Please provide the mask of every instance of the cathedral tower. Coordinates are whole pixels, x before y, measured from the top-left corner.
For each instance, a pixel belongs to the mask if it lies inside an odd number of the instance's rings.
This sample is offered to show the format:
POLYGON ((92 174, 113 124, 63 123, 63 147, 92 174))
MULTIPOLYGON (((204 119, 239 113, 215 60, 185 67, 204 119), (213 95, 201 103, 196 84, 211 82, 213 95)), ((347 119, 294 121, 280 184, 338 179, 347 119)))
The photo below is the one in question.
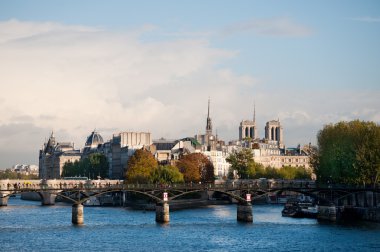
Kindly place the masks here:
POLYGON ((267 122, 265 128, 265 139, 271 141, 277 141, 280 149, 284 147, 283 131, 283 127, 281 125, 279 120, 274 120, 267 122))
POLYGON ((248 138, 253 139, 259 138, 258 137, 256 124, 256 120, 255 103, 254 106, 253 120, 245 120, 241 121, 239 128, 239 139, 240 141, 248 138))

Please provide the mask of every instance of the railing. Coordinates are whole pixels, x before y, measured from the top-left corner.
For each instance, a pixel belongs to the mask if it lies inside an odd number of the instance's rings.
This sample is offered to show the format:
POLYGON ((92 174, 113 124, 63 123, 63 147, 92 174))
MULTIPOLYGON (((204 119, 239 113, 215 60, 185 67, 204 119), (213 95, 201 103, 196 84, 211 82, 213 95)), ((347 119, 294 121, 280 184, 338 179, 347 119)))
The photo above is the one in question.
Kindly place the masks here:
POLYGON ((256 180, 241 180, 227 181, 223 183, 193 183, 171 184, 127 184, 122 181, 110 180, 103 180, 71 181, 59 180, 52 183, 42 181, 35 181, 32 183, 29 181, 21 181, 13 183, 4 183, 8 181, 0 181, 0 191, 23 191, 46 190, 225 190, 259 190, 272 191, 285 189, 302 190, 317 190, 315 189, 325 190, 380 190, 379 186, 375 188, 371 187, 352 186, 337 184, 322 184, 317 185, 314 181, 298 180, 284 180, 262 179, 256 180))

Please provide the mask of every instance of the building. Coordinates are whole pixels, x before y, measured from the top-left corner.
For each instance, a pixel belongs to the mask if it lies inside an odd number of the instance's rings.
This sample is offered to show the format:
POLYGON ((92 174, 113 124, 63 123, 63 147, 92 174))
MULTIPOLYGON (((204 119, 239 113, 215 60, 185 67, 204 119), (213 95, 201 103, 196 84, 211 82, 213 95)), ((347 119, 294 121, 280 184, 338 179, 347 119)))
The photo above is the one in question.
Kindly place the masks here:
POLYGON ((83 152, 82 155, 83 157, 87 157, 88 155, 92 153, 99 152, 100 149, 102 149, 101 146, 102 146, 104 142, 102 137, 95 129, 87 138, 85 145, 82 152, 83 152))
POLYGON ((38 177, 39 171, 38 166, 34 165, 24 164, 17 164, 13 166, 11 170, 13 172, 15 172, 26 175, 37 175, 38 177))
POLYGON ((283 129, 283 128, 281 125, 279 120, 272 120, 268 122, 267 121, 265 128, 265 139, 269 141, 276 141, 278 144, 279 148, 284 148, 283 129))
POLYGON ((42 148, 39 152, 39 179, 57 179, 61 178, 62 170, 63 172, 63 167, 66 162, 73 162, 81 160, 81 154, 80 150, 76 150, 73 143, 67 142, 56 142, 53 132, 52 132, 47 142, 45 142, 42 148))
POLYGON ((259 163, 266 167, 280 168, 285 166, 310 168, 310 157, 306 152, 301 149, 292 148, 286 149, 269 149, 253 149, 253 153, 255 162, 259 163))
POLYGON ((213 135, 212 121, 210 115, 210 98, 208 101, 208 111, 206 121, 206 129, 205 134, 199 134, 194 137, 198 143, 199 142, 202 146, 202 150, 205 151, 216 150, 218 145, 218 137, 213 135))
POLYGON ((152 153, 158 162, 163 165, 169 164, 172 165, 184 155, 193 153, 200 152, 202 147, 200 143, 199 144, 195 138, 188 137, 183 139, 175 140, 167 140, 162 138, 154 141, 151 149, 152 153))
POLYGON ((136 150, 144 148, 149 149, 152 144, 151 133, 145 132, 120 132, 112 137, 110 141, 107 145, 110 149, 106 150, 105 148, 107 158, 109 161, 110 172, 109 173, 110 178, 115 179, 123 179, 125 171, 127 168, 127 164, 130 157, 134 154, 136 150))
POLYGON ((204 154, 210 160, 214 167, 214 175, 219 179, 223 179, 227 178, 230 167, 230 165, 226 160, 226 159, 229 155, 226 151, 212 150, 210 151, 203 151, 202 154, 204 154))
POLYGON ((254 107, 254 111, 253 120, 245 120, 241 121, 239 128, 239 140, 241 141, 245 139, 253 139, 253 140, 258 138, 257 128, 256 124, 255 105, 254 107))
POLYGON ((267 122, 265 128, 265 136, 262 140, 258 137, 255 116, 255 108, 254 113, 253 120, 243 120, 239 126, 239 140, 235 141, 230 141, 228 146, 226 148, 227 153, 237 152, 244 148, 252 149, 253 157, 256 162, 261 164, 265 167, 269 167, 280 168, 286 166, 310 168, 310 160, 309 153, 311 152, 304 148, 302 150, 299 145, 297 148, 285 148, 284 141, 283 127, 279 120, 272 120, 267 122))

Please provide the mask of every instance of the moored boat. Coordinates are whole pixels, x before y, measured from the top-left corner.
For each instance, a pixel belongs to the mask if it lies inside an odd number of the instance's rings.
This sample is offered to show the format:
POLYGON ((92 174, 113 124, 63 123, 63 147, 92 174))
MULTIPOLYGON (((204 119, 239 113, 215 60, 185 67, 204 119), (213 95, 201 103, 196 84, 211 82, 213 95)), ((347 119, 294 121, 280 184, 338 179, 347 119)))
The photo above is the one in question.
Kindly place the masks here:
POLYGON ((283 210, 282 211, 282 216, 285 217, 306 218, 316 218, 318 213, 318 207, 312 202, 302 202, 296 199, 289 199, 285 205, 283 210))

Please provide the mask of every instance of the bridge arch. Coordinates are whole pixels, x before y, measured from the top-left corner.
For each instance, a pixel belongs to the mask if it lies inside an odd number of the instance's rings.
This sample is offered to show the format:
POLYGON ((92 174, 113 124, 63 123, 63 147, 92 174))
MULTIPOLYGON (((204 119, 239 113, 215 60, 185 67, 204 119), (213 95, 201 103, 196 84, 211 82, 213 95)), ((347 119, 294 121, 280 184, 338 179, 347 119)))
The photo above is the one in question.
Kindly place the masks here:
MULTIPOLYGON (((233 191, 228 191, 216 189, 196 189, 198 190, 187 191, 170 198, 169 201, 171 201, 178 198, 188 194, 196 192, 200 192, 209 191, 218 192, 222 194, 226 195, 236 200, 240 203, 245 203, 246 201, 244 198, 233 193, 231 192, 233 191)), ((236 191, 235 189, 234 191, 236 191)))
MULTIPOLYGON (((91 195, 84 195, 84 197, 79 200, 73 199, 68 196, 65 195, 61 192, 56 195, 59 196, 69 200, 76 204, 82 204, 87 201, 90 197, 94 197, 109 193, 116 192, 133 192, 142 195, 144 195, 154 200, 156 203, 161 202, 164 200, 162 199, 149 193, 137 190, 129 189, 109 189, 111 190, 106 190, 95 193, 91 195)), ((86 191, 84 190, 74 190, 71 192, 77 192, 81 193, 86 191)))

